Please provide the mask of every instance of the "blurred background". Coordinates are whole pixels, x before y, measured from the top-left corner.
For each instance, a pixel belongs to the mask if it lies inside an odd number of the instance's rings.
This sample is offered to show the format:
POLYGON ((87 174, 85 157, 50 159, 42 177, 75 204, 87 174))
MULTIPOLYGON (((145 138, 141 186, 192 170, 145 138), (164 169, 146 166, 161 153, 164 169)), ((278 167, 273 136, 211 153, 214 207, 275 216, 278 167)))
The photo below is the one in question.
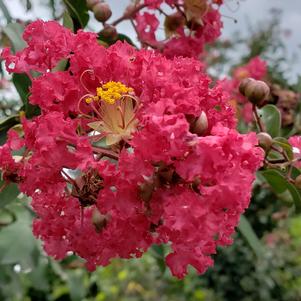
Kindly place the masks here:
MULTIPOLYGON (((165 250, 163 246, 153 247, 141 260, 114 260, 110 266, 98 269, 93 274, 87 271, 82 260, 72 254, 60 263, 45 256, 40 243, 31 234, 31 222, 34 215, 30 207, 30 202, 13 187, 0 195, 0 300, 7 301, 66 301, 103 301, 107 300, 138 301, 170 300, 175 301, 281 301, 301 301, 301 215, 292 214, 291 204, 283 194, 273 191, 259 179, 254 183, 254 190, 251 205, 245 215, 247 223, 235 236, 233 245, 225 249, 221 249, 215 257, 215 266, 199 277, 192 269, 188 276, 182 281, 175 279, 165 267, 164 260, 165 250)), ((226 0, 222 10, 224 27, 221 39, 207 47, 205 59, 210 74, 216 80, 231 77, 237 68, 246 64, 254 57, 259 56, 268 63, 268 72, 265 79, 273 88, 273 101, 281 111, 283 124, 283 136, 300 133, 301 62, 300 58, 301 36, 301 0, 246 0, 242 1, 226 0)), ((61 21, 65 7, 62 0, 0 0, 0 47, 12 46, 16 49, 23 47, 21 36, 23 27, 27 22, 41 18, 45 20, 56 19, 61 21)), ((13 79, 6 74, 2 63, 0 71, 0 133, 11 126, 12 118, 22 107, 22 87, 12 84, 13 79)), ((121 15, 128 4, 128 0, 109 0, 113 13, 113 20, 121 15)), ((123 22, 118 27, 118 31, 128 36, 136 44, 137 39, 129 22, 123 22)), ((92 16, 86 28, 98 32, 102 27, 92 16)), ((239 128, 242 133, 250 128, 241 119, 239 128)), ((5 141, 5 135, 0 134, 0 145, 5 141)))

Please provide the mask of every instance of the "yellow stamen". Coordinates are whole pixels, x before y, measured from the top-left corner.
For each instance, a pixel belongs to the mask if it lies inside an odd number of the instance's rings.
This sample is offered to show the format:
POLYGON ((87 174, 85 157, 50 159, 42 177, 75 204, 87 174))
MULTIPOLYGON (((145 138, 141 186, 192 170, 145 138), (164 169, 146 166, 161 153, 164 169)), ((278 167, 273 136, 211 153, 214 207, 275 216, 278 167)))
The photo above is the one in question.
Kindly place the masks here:
POLYGON ((126 86, 120 82, 110 81, 100 87, 98 87, 96 91, 97 93, 98 98, 109 104, 113 104, 124 95, 134 91, 133 90, 132 88, 126 86))

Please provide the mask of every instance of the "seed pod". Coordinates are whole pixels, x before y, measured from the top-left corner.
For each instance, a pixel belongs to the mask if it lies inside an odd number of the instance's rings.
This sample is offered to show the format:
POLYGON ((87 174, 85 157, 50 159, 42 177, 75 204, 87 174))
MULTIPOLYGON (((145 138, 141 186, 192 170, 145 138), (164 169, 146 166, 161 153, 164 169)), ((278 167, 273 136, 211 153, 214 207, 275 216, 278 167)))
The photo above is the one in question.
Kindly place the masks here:
POLYGON ((245 91, 245 95, 249 100, 251 102, 254 104, 259 105, 267 99, 270 93, 270 89, 268 85, 265 82, 261 81, 256 81, 252 82, 249 82, 249 84, 247 84, 245 91))
POLYGON ((261 132, 257 134, 258 141, 260 148, 261 146, 264 150, 268 151, 271 148, 273 141, 272 137, 267 133, 265 132, 261 132))
POLYGON ((295 186, 299 189, 301 189, 301 175, 299 175, 295 180, 295 186))
POLYGON ((87 7, 88 9, 92 11, 94 6, 99 3, 100 3, 100 0, 88 0, 86 1, 87 7))
POLYGON ((113 42, 116 38, 117 40, 117 32, 116 27, 115 27, 111 25, 105 25, 103 30, 100 31, 100 34, 103 38, 113 40, 113 42))
POLYGON ((206 113, 202 111, 202 112, 195 122, 192 127, 192 133, 194 133, 198 135, 202 135, 203 134, 207 131, 208 127, 208 121, 206 113))
POLYGON ((270 93, 270 89, 268 85, 265 82, 252 79, 253 78, 247 78, 242 81, 239 87, 239 89, 240 93, 246 97, 250 102, 259 107, 261 107, 265 104, 268 97, 270 93))
POLYGON ((97 3, 97 4, 93 6, 93 12, 96 19, 97 20, 100 22, 105 22, 111 17, 112 13, 110 6, 106 3, 97 3))
POLYGON ((254 82, 255 80, 252 78, 247 78, 243 79, 240 83, 239 87, 239 91, 244 97, 245 95, 245 91, 247 86, 250 82, 254 82))

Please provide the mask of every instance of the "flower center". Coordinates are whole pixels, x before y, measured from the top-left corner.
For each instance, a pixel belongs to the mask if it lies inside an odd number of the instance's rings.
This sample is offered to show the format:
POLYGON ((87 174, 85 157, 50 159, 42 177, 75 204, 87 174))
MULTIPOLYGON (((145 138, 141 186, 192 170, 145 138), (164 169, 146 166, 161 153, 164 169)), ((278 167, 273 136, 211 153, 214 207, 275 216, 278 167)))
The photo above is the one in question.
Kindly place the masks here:
POLYGON ((91 107, 93 116, 90 116, 92 120, 88 125, 90 128, 99 133, 106 138, 106 145, 112 145, 117 143, 122 140, 126 141, 131 138, 131 134, 135 131, 138 123, 136 116, 139 104, 137 97, 135 96, 133 88, 128 87, 120 82, 111 81, 102 85, 96 89, 96 95, 85 95, 85 102, 91 107))

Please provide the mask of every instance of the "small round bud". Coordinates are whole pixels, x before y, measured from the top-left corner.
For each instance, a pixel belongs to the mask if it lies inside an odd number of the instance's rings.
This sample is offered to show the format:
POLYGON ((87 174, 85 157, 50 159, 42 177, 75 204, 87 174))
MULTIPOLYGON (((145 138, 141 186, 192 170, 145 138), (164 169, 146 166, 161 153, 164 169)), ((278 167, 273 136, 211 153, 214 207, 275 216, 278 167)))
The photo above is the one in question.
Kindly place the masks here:
POLYGON ((98 3, 94 6, 93 7, 93 12, 96 19, 97 20, 100 22, 105 22, 111 17, 112 13, 110 6, 106 3, 98 3))
POLYGON ((99 34, 104 38, 106 39, 115 40, 117 37, 117 31, 115 26, 109 25, 108 24, 104 26, 103 30, 101 30, 99 34))
POLYGON ((257 137, 260 148, 261 147, 265 150, 267 151, 268 150, 271 148, 273 141, 272 137, 267 133, 265 132, 261 132, 257 134, 257 137))
POLYGON ((101 232, 107 225, 108 222, 110 218, 106 215, 101 214, 96 208, 93 212, 92 217, 92 222, 94 226, 97 233, 101 232))
POLYGON ((299 189, 301 189, 301 175, 297 176, 297 178, 295 180, 295 186, 299 189))
POLYGON ((87 7, 88 9, 92 11, 94 6, 99 3, 100 3, 100 0, 88 0, 86 1, 87 7))
POLYGON ((127 6, 124 13, 124 17, 129 19, 130 18, 132 17, 137 7, 136 5, 132 4, 131 4, 127 6))
POLYGON ((202 135, 203 134, 207 131, 208 127, 208 121, 206 113, 202 111, 202 112, 198 118, 196 120, 192 127, 192 133, 194 133, 198 135, 202 135))
POLYGON ((264 82, 263 81, 255 80, 251 78, 245 78, 240 84, 239 89, 240 93, 246 97, 251 102, 256 105, 260 107, 264 105, 270 93, 270 89, 268 85, 264 82))
POLYGON ((250 82, 254 82, 255 80, 252 78, 247 78, 243 79, 240 83, 239 87, 239 91, 244 97, 245 95, 245 91, 247 86, 250 82))
POLYGON ((251 102, 255 104, 259 104, 268 98, 268 97, 270 93, 270 89, 268 85, 265 82, 261 81, 256 81, 248 84, 245 91, 245 95, 251 102))

